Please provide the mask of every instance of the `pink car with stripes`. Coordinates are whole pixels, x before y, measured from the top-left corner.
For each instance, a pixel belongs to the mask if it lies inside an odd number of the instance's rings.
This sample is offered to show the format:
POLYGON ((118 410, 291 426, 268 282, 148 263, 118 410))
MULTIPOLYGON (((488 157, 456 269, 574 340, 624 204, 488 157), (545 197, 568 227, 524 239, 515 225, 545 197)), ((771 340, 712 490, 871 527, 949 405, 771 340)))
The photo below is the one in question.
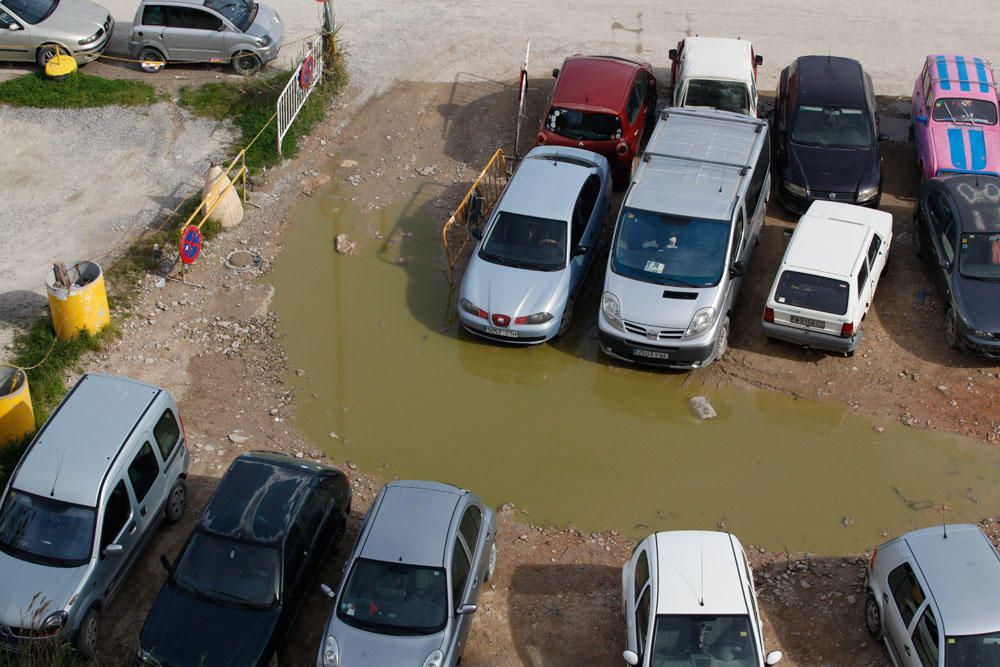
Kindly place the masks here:
POLYGON ((990 62, 981 57, 957 55, 930 55, 926 59, 923 69, 915 84, 911 114, 913 131, 922 178, 930 178, 949 173, 1000 173, 1000 126, 998 122, 998 99, 995 79, 990 62))

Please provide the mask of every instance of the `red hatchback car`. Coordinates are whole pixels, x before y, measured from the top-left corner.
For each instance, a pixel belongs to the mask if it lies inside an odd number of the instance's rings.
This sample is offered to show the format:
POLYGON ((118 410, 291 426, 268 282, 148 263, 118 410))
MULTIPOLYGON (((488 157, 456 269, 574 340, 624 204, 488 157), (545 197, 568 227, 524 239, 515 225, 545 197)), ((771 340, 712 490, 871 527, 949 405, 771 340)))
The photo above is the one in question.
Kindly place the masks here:
POLYGON ((557 79, 546 114, 536 140, 536 145, 551 145, 581 148, 601 154, 609 160, 615 187, 623 187, 629 180, 633 159, 655 121, 656 99, 656 81, 650 65, 610 56, 573 56, 565 60, 561 69, 554 70, 553 74, 557 79))

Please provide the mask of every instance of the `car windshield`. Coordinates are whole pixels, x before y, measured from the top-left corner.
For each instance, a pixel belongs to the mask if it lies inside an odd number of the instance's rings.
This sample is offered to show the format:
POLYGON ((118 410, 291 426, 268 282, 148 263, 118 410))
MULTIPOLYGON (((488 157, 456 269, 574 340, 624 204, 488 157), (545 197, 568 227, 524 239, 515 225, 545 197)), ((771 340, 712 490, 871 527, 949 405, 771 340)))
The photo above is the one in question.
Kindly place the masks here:
POLYGON ((49 17, 59 4, 59 0, 4 0, 4 6, 24 21, 30 24, 36 24, 44 20, 49 17))
POLYGON ((12 489, 7 495, 0 513, 0 549, 11 556, 47 565, 69 567, 81 565, 90 559, 95 523, 95 512, 93 508, 74 505, 12 489))
POLYGON ((337 605, 338 618, 349 625, 381 634, 432 634, 444 629, 448 612, 446 578, 445 569, 363 559, 358 559, 354 565, 337 605))
POLYGON ((793 143, 816 146, 842 148, 867 148, 872 146, 873 142, 872 128, 865 110, 856 108, 847 108, 823 106, 800 105, 794 118, 791 139, 793 143))
POLYGON ((251 26, 255 13, 256 4, 251 0, 206 0, 205 6, 215 10, 221 14, 241 31, 245 32, 251 26))
POLYGON ((992 633, 964 636, 950 636, 946 638, 945 663, 948 667, 980 667, 984 665, 1000 665, 1000 630, 992 633))
POLYGON ((577 140, 605 140, 620 139, 622 135, 622 128, 619 116, 606 113, 582 111, 564 108, 552 108, 549 112, 546 119, 546 128, 551 132, 577 140))
POLYGON ((964 122, 989 125, 996 125, 998 120, 997 107, 992 101, 963 98, 939 98, 934 103, 932 116, 935 121, 964 122))
POLYGON ((848 282, 827 277, 791 271, 783 271, 774 294, 775 301, 784 306, 808 309, 838 315, 845 315, 848 307, 849 287, 848 282))
POLYGON ((993 280, 1000 280, 1000 233, 963 233, 960 240, 959 269, 962 276, 970 278, 993 280))
POLYGON ((279 554, 275 547, 242 542, 199 530, 194 533, 178 562, 171 577, 178 588, 200 598, 206 598, 224 605, 232 605, 256 607, 269 607, 274 605, 278 600, 279 554))
POLYGON ((733 81, 726 81, 693 79, 688 82, 684 106, 692 106, 709 107, 717 109, 745 114, 749 113, 749 96, 746 84, 733 81))
POLYGON ((483 259, 489 262, 525 269, 548 271, 554 271, 564 268, 566 264, 567 221, 541 218, 501 211, 489 231, 479 255, 483 259))
POLYGON ((730 230, 730 221, 706 220, 676 216, 627 207, 623 211, 613 251, 613 269, 618 274, 651 283, 700 287, 717 285, 722 276, 730 230))
POLYGON ((744 615, 711 616, 703 615, 658 615, 656 621, 649 663, 650 667, 672 667, 676 665, 725 665, 729 667, 753 667, 759 665, 748 616, 744 615))

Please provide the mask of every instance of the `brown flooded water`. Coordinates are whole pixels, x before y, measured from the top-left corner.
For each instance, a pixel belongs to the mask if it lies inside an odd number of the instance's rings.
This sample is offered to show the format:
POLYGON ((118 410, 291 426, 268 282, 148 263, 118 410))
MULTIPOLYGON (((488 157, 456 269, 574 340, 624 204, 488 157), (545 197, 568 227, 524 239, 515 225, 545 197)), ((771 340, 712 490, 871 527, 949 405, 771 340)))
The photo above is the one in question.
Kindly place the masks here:
POLYGON ((585 531, 615 529, 636 538, 656 529, 725 527, 749 544, 836 554, 865 548, 901 532, 941 521, 936 507, 947 503, 949 522, 977 519, 1000 506, 1000 453, 968 439, 886 424, 883 433, 873 431, 875 422, 838 406, 761 392, 699 387, 697 375, 663 374, 610 366, 597 350, 594 316, 578 318, 567 342, 530 349, 506 348, 480 342, 458 332, 441 263, 440 224, 447 212, 432 204, 442 191, 426 183, 409 196, 380 211, 362 212, 336 189, 304 202, 295 212, 296 224, 283 235, 286 249, 269 278, 276 288, 274 308, 280 316, 291 367, 307 371, 288 380, 299 388, 297 426, 335 460, 353 459, 364 470, 395 476, 443 480, 476 491, 490 504, 513 502, 535 523, 572 525, 585 531), (700 423, 688 411, 686 400, 695 393, 708 395, 720 417, 700 423), (356 256, 336 255, 333 238, 345 232, 358 242, 356 256))

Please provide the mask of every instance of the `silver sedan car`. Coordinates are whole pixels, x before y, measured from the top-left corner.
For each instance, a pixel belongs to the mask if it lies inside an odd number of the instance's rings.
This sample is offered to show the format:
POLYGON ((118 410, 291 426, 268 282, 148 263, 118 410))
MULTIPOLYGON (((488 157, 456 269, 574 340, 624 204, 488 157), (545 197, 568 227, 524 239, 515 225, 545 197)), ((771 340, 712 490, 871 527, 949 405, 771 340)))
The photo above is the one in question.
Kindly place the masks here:
POLYGON ((492 577, 496 562, 496 529, 494 512, 474 494, 450 485, 424 481, 396 481, 385 485, 366 515, 337 593, 324 586, 324 593, 336 599, 316 659, 316 667, 338 667, 356 665, 439 667, 456 665, 463 652, 477 604, 481 584, 492 577))
POLYGON ((607 159, 597 153, 575 148, 544 146, 531 149, 511 179, 486 224, 463 277, 458 308, 460 322, 470 332, 486 338, 516 344, 537 344, 566 333, 571 322, 575 299, 594 258, 604 222, 607 218, 611 193, 610 171, 607 159))
POLYGON ((13 61, 36 62, 42 67, 55 55, 57 45, 61 53, 71 55, 81 65, 94 60, 102 54, 113 32, 114 21, 105 8, 88 0, 0 0, 0 60, 13 61))
POLYGON ((978 526, 966 524, 939 526, 912 531, 879 546, 872 555, 867 574, 868 595, 865 606, 865 623, 872 638, 883 640, 895 665, 902 667, 943 667, 1000 665, 1000 555, 978 526))

